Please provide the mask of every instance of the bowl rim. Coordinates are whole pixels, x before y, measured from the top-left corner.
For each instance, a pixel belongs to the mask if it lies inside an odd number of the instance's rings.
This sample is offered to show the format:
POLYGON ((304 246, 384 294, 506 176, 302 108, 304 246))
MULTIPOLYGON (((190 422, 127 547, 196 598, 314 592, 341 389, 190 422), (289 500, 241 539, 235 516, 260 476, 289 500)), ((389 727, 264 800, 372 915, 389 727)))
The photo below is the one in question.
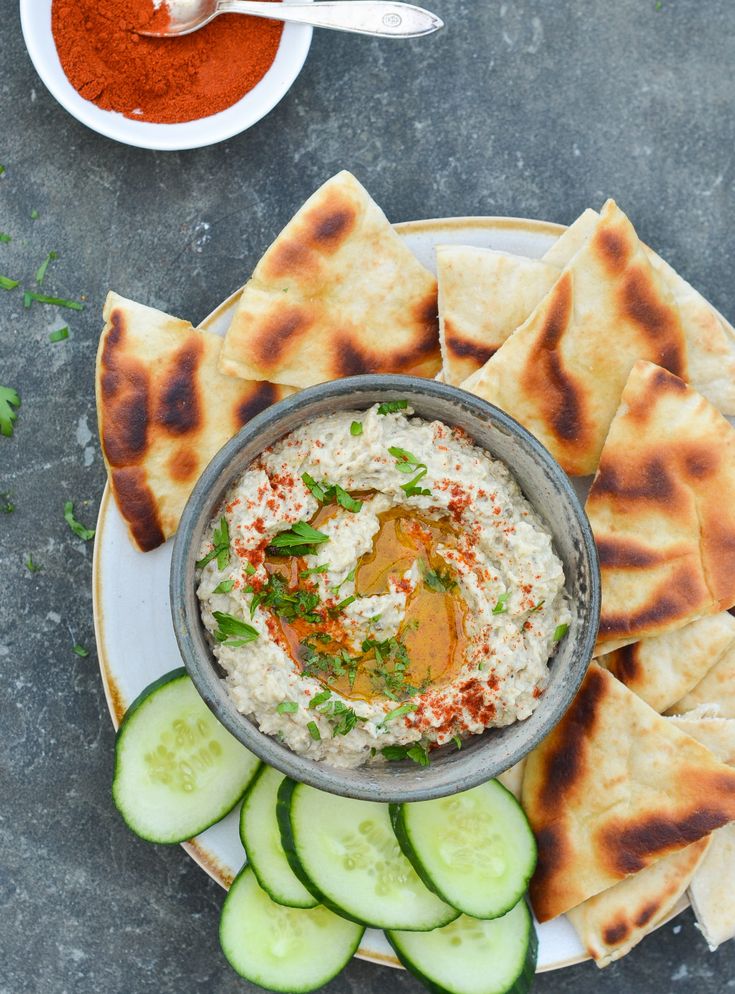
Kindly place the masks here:
MULTIPOLYGON (((129 146, 156 151, 183 151, 206 147, 231 138, 249 129, 274 109, 293 85, 305 63, 311 44, 313 29, 310 25, 285 24, 273 64, 257 84, 237 102, 222 111, 207 117, 172 124, 133 120, 117 112, 103 109, 81 96, 68 80, 61 65, 51 31, 51 9, 53 0, 20 0, 21 29, 29 56, 40 79, 57 102, 80 123, 103 136, 129 146)), ((282 2, 309 2, 313 0, 282 0, 282 2)))
MULTIPOLYGON (((378 789, 359 779, 359 772, 370 767, 346 768, 336 767, 299 755, 262 730, 236 708, 214 666, 214 657, 208 648, 193 581, 195 553, 191 539, 204 519, 205 529, 219 501, 242 469, 227 472, 234 458, 266 429, 284 420, 286 416, 305 409, 304 423, 324 415, 308 413, 311 407, 325 398, 341 399, 369 390, 377 395, 368 405, 379 402, 379 395, 389 393, 400 397, 423 396, 462 404, 480 418, 491 421, 523 441, 572 512, 579 528, 580 548, 590 583, 587 609, 588 621, 578 633, 575 643, 575 664, 561 696, 531 740, 512 751, 505 770, 519 762, 557 725, 572 702, 591 661, 599 623, 601 592, 598 554, 589 522, 569 478, 538 439, 502 410, 463 389, 433 380, 394 374, 369 374, 318 384, 282 399, 256 416, 219 450, 200 476, 185 506, 173 544, 169 587, 170 605, 174 632, 184 664, 200 696, 229 732, 262 760, 297 781, 340 796, 397 803, 432 799, 474 787, 503 771, 487 774, 476 760, 469 776, 471 753, 457 753, 458 759, 449 765, 457 769, 454 779, 431 787, 421 783, 420 768, 409 762, 390 765, 415 775, 396 778, 396 790, 378 789), (459 787, 452 783, 462 778, 459 787)), ((357 399, 355 409, 365 409, 365 401, 357 399)), ((280 438, 293 429, 285 429, 280 438)))

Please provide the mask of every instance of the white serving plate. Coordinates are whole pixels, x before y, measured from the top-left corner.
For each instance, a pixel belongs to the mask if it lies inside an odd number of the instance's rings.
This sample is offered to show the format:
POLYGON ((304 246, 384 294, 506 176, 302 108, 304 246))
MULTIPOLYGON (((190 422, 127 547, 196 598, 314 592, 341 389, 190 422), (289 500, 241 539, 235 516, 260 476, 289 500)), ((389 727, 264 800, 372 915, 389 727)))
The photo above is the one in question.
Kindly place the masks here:
MULTIPOLYGON (((110 713, 116 728, 128 706, 148 683, 182 664, 176 643, 169 608, 168 589, 171 543, 143 555, 129 541, 124 523, 107 486, 103 496, 98 519, 93 570, 94 618, 100 668, 110 713)), ((444 244, 475 245, 535 258, 541 257, 565 229, 560 225, 523 219, 470 217, 407 222, 395 227, 422 264, 435 271, 434 247, 444 244)), ((222 821, 182 847, 215 880, 227 888, 245 860, 238 833, 239 807, 222 821)), ((564 968, 589 958, 565 916, 537 927, 539 941, 538 972, 564 968)), ((400 968, 399 963, 381 931, 368 929, 356 956, 369 961, 400 968)), ((240 291, 235 292, 201 323, 209 331, 223 335, 229 326, 240 291)), ((688 902, 680 901, 673 914, 683 911, 688 902)))

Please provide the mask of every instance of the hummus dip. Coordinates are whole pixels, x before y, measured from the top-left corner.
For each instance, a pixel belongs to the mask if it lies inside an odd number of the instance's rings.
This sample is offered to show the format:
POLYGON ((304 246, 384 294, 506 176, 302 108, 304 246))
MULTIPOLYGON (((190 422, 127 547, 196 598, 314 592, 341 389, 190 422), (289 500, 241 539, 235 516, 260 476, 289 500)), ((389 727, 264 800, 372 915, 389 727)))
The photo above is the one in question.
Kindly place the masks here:
POLYGON ((547 529, 524 497, 506 466, 475 446, 461 429, 415 418, 404 400, 332 415, 313 420, 263 452, 233 486, 206 534, 198 562, 201 614, 236 708, 299 754, 343 768, 406 757, 424 765, 432 748, 501 726, 530 717, 548 682, 548 662, 571 619, 562 565, 547 529))

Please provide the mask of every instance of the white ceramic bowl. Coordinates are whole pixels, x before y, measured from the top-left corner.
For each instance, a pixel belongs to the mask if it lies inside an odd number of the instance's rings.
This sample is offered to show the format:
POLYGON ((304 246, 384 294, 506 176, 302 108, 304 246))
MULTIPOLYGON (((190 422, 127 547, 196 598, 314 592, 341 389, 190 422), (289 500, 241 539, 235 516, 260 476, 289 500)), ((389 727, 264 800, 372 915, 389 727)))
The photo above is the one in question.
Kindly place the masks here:
POLYGON ((290 23, 285 25, 274 63, 257 85, 240 100, 225 110, 206 118, 178 124, 162 124, 131 120, 116 112, 104 110, 81 96, 68 81, 61 66, 51 30, 51 0, 20 0, 21 23, 27 49, 37 72, 48 89, 60 104, 79 121, 99 133, 122 143, 148 149, 175 151, 202 147, 222 141, 246 130, 262 118, 282 99, 297 77, 305 61, 311 43, 312 27, 290 23))

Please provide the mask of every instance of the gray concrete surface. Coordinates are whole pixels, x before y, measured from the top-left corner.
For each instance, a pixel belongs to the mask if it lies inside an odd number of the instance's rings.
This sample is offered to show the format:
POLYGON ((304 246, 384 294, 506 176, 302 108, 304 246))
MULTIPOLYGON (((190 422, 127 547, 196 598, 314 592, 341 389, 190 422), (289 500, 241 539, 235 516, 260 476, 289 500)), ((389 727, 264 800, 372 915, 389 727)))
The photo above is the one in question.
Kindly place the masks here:
MULTIPOLYGON (((612 194, 633 217, 642 235, 733 319, 733 194, 735 5, 729 0, 506 0, 432 0, 449 27, 440 37, 402 45, 327 34, 316 37, 305 69, 287 99, 253 130, 219 147, 181 154, 154 154, 118 146, 74 122, 48 95, 26 57, 15 3, 2 3, 0 78, 0 230, 12 233, 13 243, 0 245, 0 273, 28 280, 49 249, 59 254, 46 279, 48 292, 87 295, 82 315, 38 305, 23 311, 18 293, 0 292, 0 383, 18 388, 23 401, 14 438, 0 438, 0 492, 10 490, 16 510, 0 519, 0 994, 226 994, 254 989, 231 973, 217 947, 217 917, 223 894, 180 850, 149 846, 126 832, 109 799, 113 735, 104 703, 94 652, 90 583, 92 548, 72 535, 63 519, 63 501, 73 497, 79 518, 92 524, 105 479, 94 427, 93 365, 102 303, 108 287, 198 321, 243 280, 280 225, 319 183, 342 166, 355 170, 393 220, 472 213, 507 214, 567 221, 612 194), (69 342, 50 345, 47 332, 65 323, 72 329, 69 342), (23 564, 29 552, 43 569, 31 574, 23 564), (88 659, 71 653, 75 641, 90 647, 88 659)), ((735 944, 710 956, 688 912, 602 974, 589 964, 537 978, 539 994, 568 994, 593 988, 601 994, 724 994, 735 987, 735 944)), ((407 975, 355 961, 328 989, 335 994, 418 993, 420 985, 407 975)))

